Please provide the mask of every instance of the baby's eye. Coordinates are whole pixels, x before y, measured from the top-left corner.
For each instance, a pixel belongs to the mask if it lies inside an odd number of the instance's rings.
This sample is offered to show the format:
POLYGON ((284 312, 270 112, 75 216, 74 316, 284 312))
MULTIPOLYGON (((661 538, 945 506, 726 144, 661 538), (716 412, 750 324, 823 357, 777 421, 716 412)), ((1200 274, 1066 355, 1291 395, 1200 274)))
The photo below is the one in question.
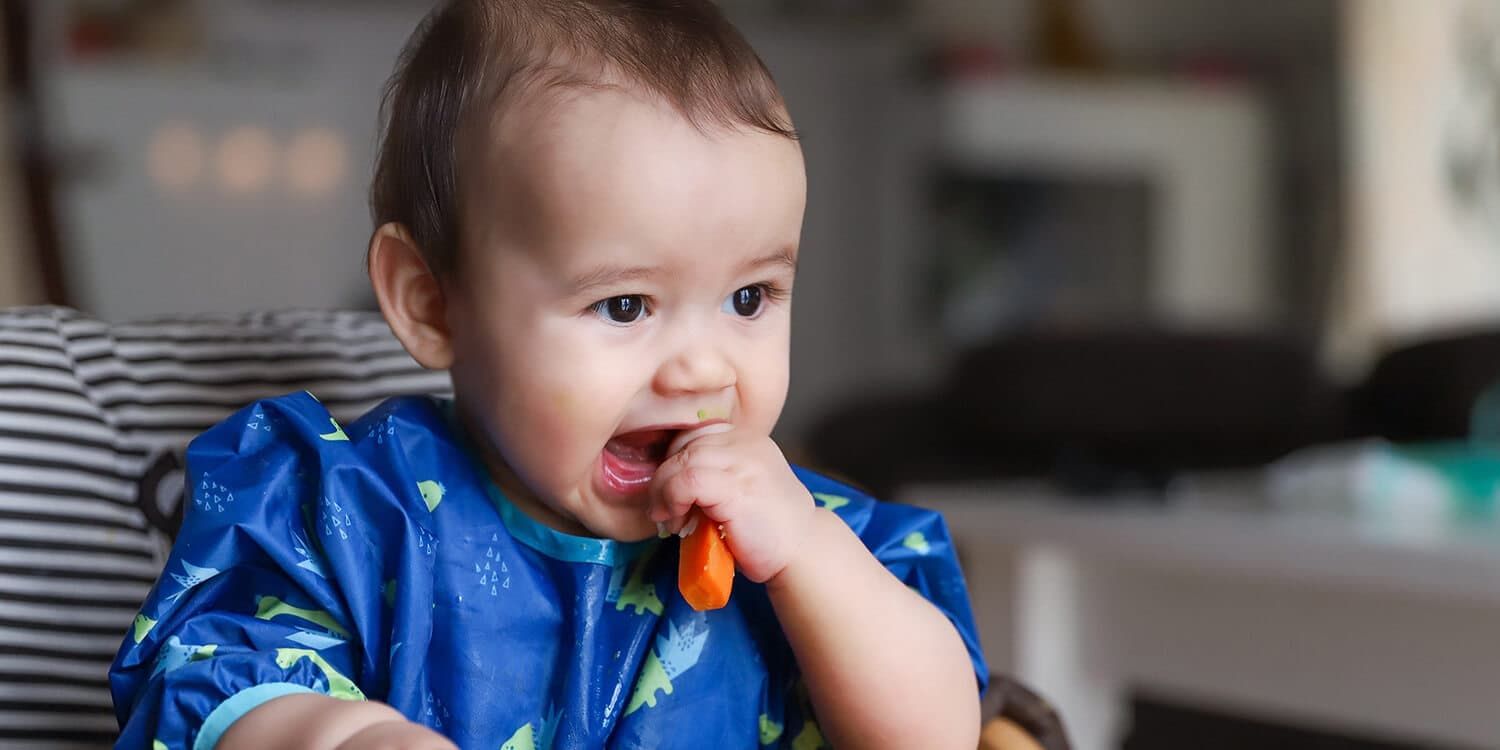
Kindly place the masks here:
POLYGON ((747 318, 754 318, 760 313, 763 305, 764 289, 759 285, 753 285, 737 289, 725 302, 724 311, 747 318))
POLYGON ((602 300, 594 304, 591 308, 596 314, 612 324, 625 325, 637 322, 646 314, 646 305, 643 295, 621 295, 602 300))

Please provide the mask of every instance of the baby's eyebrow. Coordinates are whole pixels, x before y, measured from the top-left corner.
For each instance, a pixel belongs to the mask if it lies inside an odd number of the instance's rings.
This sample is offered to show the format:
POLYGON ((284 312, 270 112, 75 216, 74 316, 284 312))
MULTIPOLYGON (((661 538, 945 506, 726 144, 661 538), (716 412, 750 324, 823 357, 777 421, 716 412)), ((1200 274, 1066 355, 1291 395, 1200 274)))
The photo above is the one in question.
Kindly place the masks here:
POLYGON ((795 271, 797 267, 797 252, 792 246, 785 246, 769 254, 748 261, 742 265, 740 270, 741 274, 770 267, 782 267, 786 270, 795 271))
POLYGON ((599 288, 609 287, 652 277, 661 272, 657 266, 629 266, 601 265, 574 276, 567 283, 573 294, 580 295, 599 288))
MULTIPOLYGON (((663 270, 656 266, 622 266, 605 264, 595 267, 574 276, 567 281, 567 287, 573 295, 583 295, 597 289, 614 287, 659 275, 663 270)), ((750 260, 742 264, 738 272, 741 275, 771 267, 779 267, 795 272, 797 265, 797 252, 792 246, 786 246, 770 253, 750 260)))

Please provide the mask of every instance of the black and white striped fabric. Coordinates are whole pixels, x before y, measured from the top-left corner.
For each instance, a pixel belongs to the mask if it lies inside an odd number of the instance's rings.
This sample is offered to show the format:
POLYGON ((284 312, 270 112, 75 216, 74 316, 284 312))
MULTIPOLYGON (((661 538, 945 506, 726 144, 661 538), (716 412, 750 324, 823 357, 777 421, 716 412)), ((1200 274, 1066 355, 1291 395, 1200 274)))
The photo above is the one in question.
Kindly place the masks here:
POLYGON ((351 419, 390 395, 449 391, 447 374, 423 371, 399 346, 378 314, 354 312, 279 312, 230 317, 179 319, 113 326, 58 307, 0 311, 0 748, 91 748, 111 745, 117 730, 105 677, 113 654, 161 566, 181 516, 182 454, 194 436, 254 399, 304 389, 312 392, 341 420, 351 419))

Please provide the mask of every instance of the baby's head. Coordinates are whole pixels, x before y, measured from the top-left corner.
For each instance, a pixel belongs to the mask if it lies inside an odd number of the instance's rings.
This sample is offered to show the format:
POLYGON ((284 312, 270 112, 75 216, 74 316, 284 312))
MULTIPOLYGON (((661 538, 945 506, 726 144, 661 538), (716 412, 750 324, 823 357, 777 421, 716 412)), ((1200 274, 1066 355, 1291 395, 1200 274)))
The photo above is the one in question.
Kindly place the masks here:
POLYGON ((404 345, 423 366, 452 371, 458 412, 501 486, 519 506, 557 528, 624 540, 653 536, 644 491, 670 440, 680 431, 715 420, 767 435, 782 412, 788 381, 790 303, 806 192, 801 152, 780 95, 754 51, 708 0, 455 0, 435 10, 410 41, 387 91, 383 137, 371 196, 377 229, 370 248, 370 273, 383 313, 404 345))

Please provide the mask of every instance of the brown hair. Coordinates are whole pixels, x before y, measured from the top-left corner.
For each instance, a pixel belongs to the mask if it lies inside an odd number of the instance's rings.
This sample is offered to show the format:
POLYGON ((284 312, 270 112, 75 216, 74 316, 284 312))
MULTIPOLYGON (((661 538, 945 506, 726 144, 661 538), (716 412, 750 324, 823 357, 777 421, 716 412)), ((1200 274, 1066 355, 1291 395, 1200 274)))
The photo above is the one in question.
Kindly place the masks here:
POLYGON ((493 121, 493 115, 530 87, 602 87, 609 72, 666 101, 696 126, 745 127, 796 139, 773 78, 749 44, 710 0, 449 0, 430 13, 410 38, 385 91, 381 112, 383 127, 371 192, 371 210, 376 227, 394 221, 407 227, 434 273, 446 273, 456 266, 461 234, 459 151, 465 129, 493 121))

